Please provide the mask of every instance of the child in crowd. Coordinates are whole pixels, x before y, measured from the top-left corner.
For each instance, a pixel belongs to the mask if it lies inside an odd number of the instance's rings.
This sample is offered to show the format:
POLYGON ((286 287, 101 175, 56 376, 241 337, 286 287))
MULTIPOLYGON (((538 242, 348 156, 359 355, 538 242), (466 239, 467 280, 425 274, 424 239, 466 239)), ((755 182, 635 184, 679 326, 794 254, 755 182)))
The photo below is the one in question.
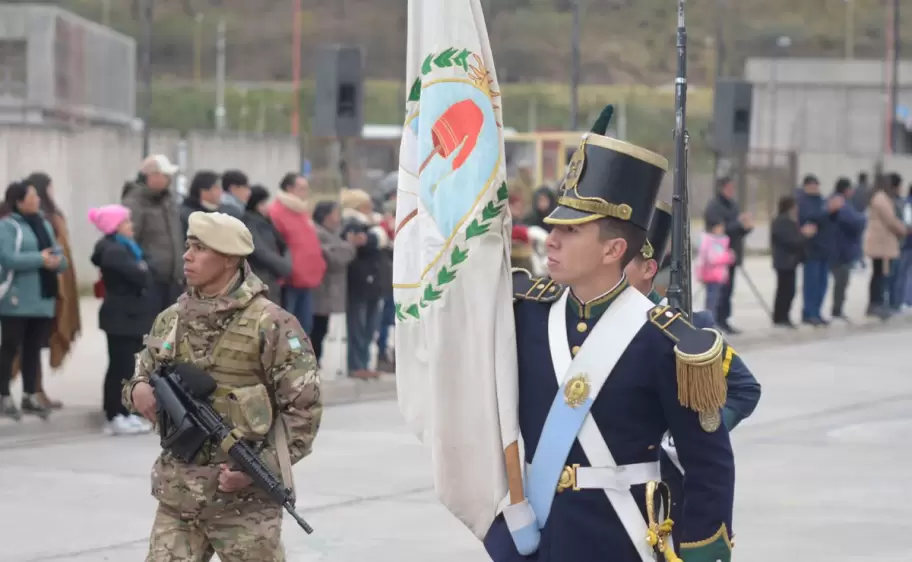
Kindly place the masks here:
POLYGON ((735 263, 735 255, 730 246, 730 238, 726 235, 724 223, 719 222, 710 225, 709 231, 703 235, 698 251, 697 266, 697 278, 705 287, 706 301, 705 306, 706 310, 711 311, 714 317, 717 317, 717 309, 722 290, 729 280, 729 266, 735 263))

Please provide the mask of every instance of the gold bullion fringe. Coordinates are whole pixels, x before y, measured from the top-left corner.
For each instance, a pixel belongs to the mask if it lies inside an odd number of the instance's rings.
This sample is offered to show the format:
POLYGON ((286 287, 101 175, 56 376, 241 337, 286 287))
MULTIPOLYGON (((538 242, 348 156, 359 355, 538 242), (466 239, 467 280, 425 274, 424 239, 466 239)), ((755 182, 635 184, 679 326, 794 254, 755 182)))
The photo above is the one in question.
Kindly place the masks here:
POLYGON ((684 354, 675 346, 678 393, 678 398, 681 405, 697 412, 716 412, 724 406, 727 395, 727 386, 725 378, 723 355, 723 339, 717 334, 716 340, 712 348, 707 352, 697 355, 684 354))

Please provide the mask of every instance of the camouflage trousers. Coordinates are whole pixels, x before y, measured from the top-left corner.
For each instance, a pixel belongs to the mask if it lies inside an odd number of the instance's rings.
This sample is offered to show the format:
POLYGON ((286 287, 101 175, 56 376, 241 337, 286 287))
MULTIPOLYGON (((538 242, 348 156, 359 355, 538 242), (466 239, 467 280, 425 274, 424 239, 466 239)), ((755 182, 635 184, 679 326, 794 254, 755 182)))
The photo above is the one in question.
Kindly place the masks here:
POLYGON ((280 506, 251 501, 238 504, 237 509, 223 510, 210 516, 197 518, 183 516, 160 504, 153 524, 146 562, 208 562, 217 553, 221 562, 285 562, 285 557, 281 539, 282 510, 280 506))

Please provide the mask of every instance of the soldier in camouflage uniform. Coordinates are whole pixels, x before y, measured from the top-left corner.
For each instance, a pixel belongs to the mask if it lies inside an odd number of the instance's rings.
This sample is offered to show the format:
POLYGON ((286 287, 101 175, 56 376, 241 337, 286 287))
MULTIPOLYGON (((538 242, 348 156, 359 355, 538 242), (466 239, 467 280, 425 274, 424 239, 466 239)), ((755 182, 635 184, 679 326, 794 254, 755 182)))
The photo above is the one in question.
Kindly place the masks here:
MULTIPOLYGON (((281 473, 286 487, 292 487, 290 466, 309 453, 320 423, 322 411, 317 364, 308 339, 296 318, 267 299, 267 288, 250 270, 244 259, 253 251, 252 235, 240 221, 225 214, 196 212, 190 215, 184 269, 189 288, 176 304, 159 314, 138 357, 135 374, 123 389, 124 405, 156 422, 155 398, 149 382, 150 373, 163 363, 192 363, 207 371, 218 383, 212 401, 214 408, 250 441, 263 448, 262 458, 276 474, 281 473)), ((152 470, 152 494, 160 502, 151 533, 147 562, 203 562, 217 553, 222 562, 277 562, 285 560, 281 539, 282 507, 274 503, 242 472, 232 469, 229 459, 217 446, 207 446, 190 465, 163 451, 152 470)))

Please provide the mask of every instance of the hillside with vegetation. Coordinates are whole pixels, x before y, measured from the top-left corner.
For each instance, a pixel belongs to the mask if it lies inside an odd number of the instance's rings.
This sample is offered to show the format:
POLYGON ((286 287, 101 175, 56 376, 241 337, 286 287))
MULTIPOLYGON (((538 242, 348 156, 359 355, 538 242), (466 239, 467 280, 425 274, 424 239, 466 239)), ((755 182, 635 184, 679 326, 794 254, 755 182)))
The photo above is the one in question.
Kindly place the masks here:
MULTIPOLYGON (((154 127, 184 130, 213 128, 216 28, 220 19, 226 23, 227 125, 232 131, 289 132, 294 99, 289 83, 292 65, 293 0, 154 0, 152 68, 154 88, 150 121, 154 127)), ((695 154, 707 152, 705 138, 711 112, 711 84, 716 62, 715 36, 724 36, 723 73, 738 77, 748 56, 843 56, 847 29, 853 28, 855 56, 882 58, 884 50, 885 1, 873 0, 687 0, 690 71, 689 122, 695 154), (777 37, 789 36, 791 45, 786 52, 775 45, 777 37)), ((672 151, 670 128, 674 122, 672 86, 676 63, 676 0, 580 0, 583 4, 581 118, 584 124, 608 102, 625 106, 630 140, 663 152, 672 151)), ((564 129, 568 127, 572 0, 483 0, 503 94, 505 124, 519 130, 564 129)), ((403 111, 407 0, 302 0, 302 47, 301 130, 307 131, 313 108, 313 55, 321 45, 332 43, 361 44, 366 54, 365 121, 376 124, 401 124, 403 111)), ((51 3, 140 39, 142 0, 59 0, 51 3)), ((905 9, 902 32, 912 44, 912 10, 905 9)))
MULTIPOLYGON (((694 83, 706 83, 712 75, 715 60, 713 41, 719 26, 723 30, 728 71, 737 76, 746 56, 778 55, 775 38, 786 34, 793 41, 787 55, 839 57, 844 53, 847 15, 853 14, 856 56, 882 57, 884 48, 885 0, 687 0, 691 78, 694 83)), ((154 0, 154 38, 153 65, 156 76, 187 80, 194 76, 195 38, 201 38, 201 61, 206 77, 214 70, 215 31, 219 18, 224 18, 228 27, 227 73, 230 79, 241 81, 286 81, 291 78, 293 0, 154 0)), ((583 81, 592 84, 669 84, 675 72, 676 0, 580 0, 583 5, 582 45, 583 81)), ((572 0, 481 0, 486 7, 493 48, 502 82, 565 82, 569 75, 572 0)), ((303 67, 306 76, 313 67, 312 53, 323 43, 360 43, 366 48, 369 79, 398 79, 403 74, 407 0, 303 0, 303 67)), ((59 0, 55 3, 90 19, 107 22, 119 30, 138 38, 141 0, 59 0)), ((903 30, 912 43, 912 10, 905 10, 903 30)))

